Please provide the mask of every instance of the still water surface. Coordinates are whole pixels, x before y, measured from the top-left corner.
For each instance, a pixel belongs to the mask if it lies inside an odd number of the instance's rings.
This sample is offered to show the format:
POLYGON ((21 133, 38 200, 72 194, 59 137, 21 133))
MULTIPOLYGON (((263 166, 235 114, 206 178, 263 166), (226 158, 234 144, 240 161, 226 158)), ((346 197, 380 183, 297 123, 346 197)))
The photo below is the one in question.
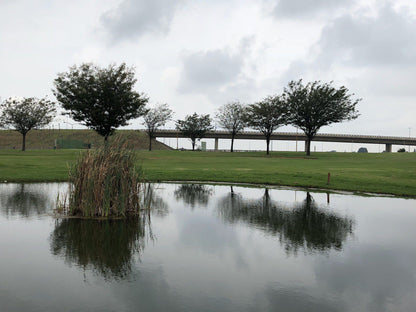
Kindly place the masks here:
POLYGON ((278 311, 416 311, 416 200, 379 197, 360 197, 340 194, 310 193, 302 191, 186 184, 159 184, 148 190, 151 197, 152 213, 139 221, 101 221, 70 219, 56 219, 50 215, 58 193, 66 190, 67 184, 0 184, 0 311, 278 311))

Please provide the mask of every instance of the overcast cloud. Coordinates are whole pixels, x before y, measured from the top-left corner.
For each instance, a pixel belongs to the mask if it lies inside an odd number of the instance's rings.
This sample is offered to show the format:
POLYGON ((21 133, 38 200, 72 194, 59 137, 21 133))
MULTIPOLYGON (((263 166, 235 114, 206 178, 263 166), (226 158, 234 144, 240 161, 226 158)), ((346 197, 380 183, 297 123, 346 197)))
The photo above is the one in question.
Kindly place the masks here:
POLYGON ((312 17, 318 15, 322 13, 328 13, 340 8, 350 7, 354 4, 355 0, 308 0, 277 0, 277 3, 273 11, 273 12, 276 17, 297 18, 312 17))
POLYGON ((214 51, 196 52, 185 56, 183 62, 183 70, 179 87, 180 92, 197 93, 207 90, 218 91, 219 88, 236 79, 240 72, 243 64, 243 59, 241 55, 233 55, 225 50, 212 50, 214 51))
POLYGON ((318 45, 320 52, 318 60, 321 64, 325 63, 330 64, 334 62, 343 62, 350 66, 358 67, 377 66, 389 66, 394 65, 407 67, 416 64, 416 19, 403 12, 397 12, 392 8, 390 4, 386 4, 377 12, 377 16, 366 16, 362 14, 353 15, 349 14, 336 19, 324 28, 320 39, 318 45))
MULTIPOLYGON (((0 69, 0 95, 2 99, 12 96, 50 96, 56 74, 83 62, 94 62, 101 66, 124 62, 135 67, 138 80, 137 91, 148 94, 151 103, 168 103, 175 113, 175 119, 182 118, 191 111, 213 115, 218 107, 229 101, 239 100, 243 103, 252 103, 272 94, 279 94, 291 79, 333 81, 336 86, 345 85, 362 100, 358 106, 361 116, 356 120, 323 128, 321 132, 393 135, 407 136, 410 128, 413 137, 416 133, 416 113, 414 79, 416 68, 416 2, 412 0, 379 1, 373 0, 238 0, 216 1, 164 0, 106 0, 40 1, 20 0, 16 1, 0 1, 0 69)), ((141 128, 141 120, 131 122, 130 128, 141 128)), ((294 131, 292 127, 284 127, 280 131, 294 131)), ((62 116, 55 123, 62 122, 62 116)))
POLYGON ((136 39, 147 33, 164 34, 168 33, 172 19, 173 19, 175 12, 181 1, 182 0, 123 0, 115 10, 110 10, 103 14, 100 20, 112 41, 117 41, 125 39, 136 39))

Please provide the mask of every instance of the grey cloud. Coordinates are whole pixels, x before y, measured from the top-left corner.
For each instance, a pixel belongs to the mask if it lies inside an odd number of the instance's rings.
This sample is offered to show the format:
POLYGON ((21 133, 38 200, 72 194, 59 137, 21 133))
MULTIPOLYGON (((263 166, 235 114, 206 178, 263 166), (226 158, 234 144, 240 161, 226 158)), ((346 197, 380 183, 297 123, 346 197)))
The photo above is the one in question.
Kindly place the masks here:
POLYGON ((168 32, 172 20, 174 16, 175 12, 182 0, 154 0, 150 1, 146 0, 123 0, 120 4, 114 11, 107 12, 101 16, 100 20, 102 25, 107 32, 112 41, 117 41, 125 39, 136 39, 145 34, 146 33, 161 33, 163 34, 168 32))
POLYGON ((416 63, 416 20, 402 12, 397 12, 389 5, 385 5, 378 13, 377 17, 365 17, 360 15, 356 16, 347 15, 340 17, 323 29, 320 40, 317 45, 320 52, 317 60, 320 64, 329 65, 334 62, 341 62, 352 66, 391 65, 406 65, 416 63))
POLYGON ((329 12, 339 8, 348 7, 356 1, 350 0, 290 0, 279 0, 272 13, 277 17, 287 17, 291 18, 296 17, 301 17, 314 16, 325 12, 329 12))
POLYGON ((300 78, 316 80, 323 80, 340 66, 345 66, 351 69, 360 70, 359 82, 356 87, 363 91, 386 96, 411 96, 416 94, 416 90, 411 83, 416 65, 416 19, 412 17, 403 11, 397 11, 388 3, 379 8, 376 16, 368 16, 361 14, 346 14, 335 19, 329 24, 323 28, 320 38, 310 50, 312 57, 306 60, 299 59, 292 62, 286 72, 281 75, 280 80, 283 84, 290 80, 296 80, 300 78))
POLYGON ((251 78, 256 70, 256 67, 250 67, 250 57, 252 53, 252 49, 255 38, 249 36, 241 39, 233 53, 227 49, 221 49, 195 52, 187 55, 183 58, 183 69, 179 80, 178 91, 184 94, 200 94, 209 98, 212 103, 224 103, 231 100, 249 101, 258 93, 255 81, 251 78))
POLYGON ((236 79, 240 73, 243 65, 243 55, 233 55, 225 50, 212 50, 214 51, 201 52, 197 52, 189 55, 184 58, 183 69, 179 86, 179 91, 186 93, 198 93, 206 91, 210 89, 216 89, 236 79))

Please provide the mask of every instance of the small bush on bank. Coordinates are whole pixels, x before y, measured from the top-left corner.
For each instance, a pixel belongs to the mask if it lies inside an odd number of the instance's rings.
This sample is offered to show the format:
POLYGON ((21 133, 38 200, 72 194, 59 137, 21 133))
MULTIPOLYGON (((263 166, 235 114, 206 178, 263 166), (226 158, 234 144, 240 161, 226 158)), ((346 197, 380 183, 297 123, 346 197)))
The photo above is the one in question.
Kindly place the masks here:
POLYGON ((140 211, 139 190, 140 192, 140 174, 135 165, 137 159, 134 152, 125 148, 120 148, 115 145, 85 152, 80 155, 75 165, 70 169, 69 180, 70 183, 68 199, 59 200, 58 209, 69 216, 119 218, 139 215, 140 211))

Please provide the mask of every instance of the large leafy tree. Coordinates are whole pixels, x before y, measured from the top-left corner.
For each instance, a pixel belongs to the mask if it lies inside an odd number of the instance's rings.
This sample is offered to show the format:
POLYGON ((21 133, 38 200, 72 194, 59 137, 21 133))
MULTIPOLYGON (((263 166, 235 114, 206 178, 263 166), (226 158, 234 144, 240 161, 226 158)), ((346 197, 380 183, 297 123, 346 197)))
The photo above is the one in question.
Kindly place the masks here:
POLYGON ((50 123, 56 114, 55 103, 45 98, 39 99, 32 97, 30 98, 21 98, 23 99, 12 98, 6 99, 1 105, 0 126, 8 128, 12 128, 22 134, 22 151, 25 151, 26 147, 26 136, 29 131, 33 129, 38 129, 50 123))
POLYGON ((148 109, 144 116, 144 120, 143 123, 146 127, 146 132, 149 138, 149 151, 151 151, 152 145, 152 141, 155 137, 155 133, 158 129, 160 127, 165 125, 167 121, 169 121, 172 117, 173 111, 169 108, 168 104, 162 104, 155 107, 148 109))
POLYGON ((129 120, 142 116, 145 111, 145 104, 149 101, 147 97, 135 91, 134 86, 136 81, 134 68, 130 68, 124 63, 118 66, 110 65, 106 68, 101 68, 95 65, 89 63, 71 67, 68 72, 60 73, 54 81, 55 87, 53 93, 66 111, 65 113, 71 116, 74 120, 79 122, 94 130, 103 137, 105 141, 118 127, 127 125, 129 120))
POLYGON ((332 82, 328 83, 322 83, 319 81, 310 82, 304 85, 301 80, 289 82, 288 86, 284 90, 282 97, 288 108, 290 117, 289 122, 303 131, 307 137, 306 146, 306 150, 308 157, 310 153, 311 142, 321 127, 331 124, 354 119, 359 116, 356 106, 360 99, 353 99, 354 94, 348 94, 349 90, 345 87, 336 88, 332 86, 332 82))
POLYGON ((216 115, 216 119, 219 125, 223 128, 227 130, 231 135, 231 147, 230 151, 233 153, 234 141, 236 134, 242 131, 246 125, 245 118, 244 119, 245 110, 244 106, 238 102, 231 102, 224 105, 219 108, 216 115))
POLYGON ((279 96, 268 96, 263 100, 259 102, 252 104, 248 105, 245 115, 245 119, 249 127, 256 129, 264 134, 266 141, 267 150, 267 154, 269 154, 269 150, 270 140, 271 136, 276 129, 281 126, 286 124, 288 116, 288 111, 286 106, 281 100, 279 96))
POLYGON ((195 144, 197 139, 201 139, 205 136, 206 132, 212 130, 213 128, 211 124, 211 119, 209 114, 199 116, 196 112, 192 115, 187 115, 184 120, 176 120, 176 128, 181 131, 183 135, 190 138, 192 142, 192 150, 196 149, 195 148, 195 144))

